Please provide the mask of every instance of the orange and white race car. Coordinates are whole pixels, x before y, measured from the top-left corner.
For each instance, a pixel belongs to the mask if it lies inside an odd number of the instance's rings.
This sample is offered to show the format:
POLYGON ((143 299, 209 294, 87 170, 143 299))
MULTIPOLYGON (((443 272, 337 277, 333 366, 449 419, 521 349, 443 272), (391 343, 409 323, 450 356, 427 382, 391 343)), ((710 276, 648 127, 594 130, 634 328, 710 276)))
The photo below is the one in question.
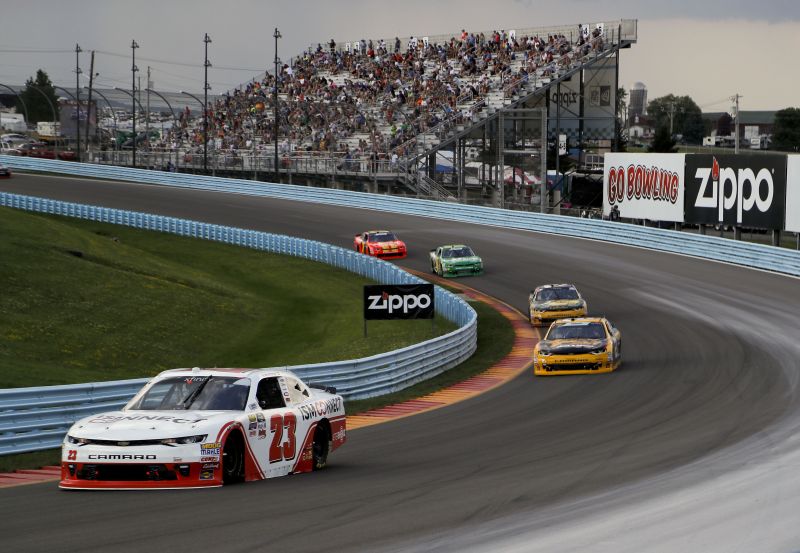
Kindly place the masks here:
POLYGON ((407 249, 405 243, 396 236, 393 232, 385 230, 372 230, 355 235, 354 240, 354 249, 361 253, 383 259, 400 259, 407 257, 407 249))

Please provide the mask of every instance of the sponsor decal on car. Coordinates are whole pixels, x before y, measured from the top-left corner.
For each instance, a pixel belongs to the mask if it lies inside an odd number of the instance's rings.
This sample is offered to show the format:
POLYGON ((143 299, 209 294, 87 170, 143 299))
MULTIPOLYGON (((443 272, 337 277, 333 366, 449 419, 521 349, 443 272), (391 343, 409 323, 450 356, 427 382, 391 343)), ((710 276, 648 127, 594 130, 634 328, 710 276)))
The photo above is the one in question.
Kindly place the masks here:
POLYGON ((213 470, 203 470, 200 472, 199 479, 202 480, 212 480, 214 476, 213 475, 213 470))
POLYGON ((320 417, 340 411, 342 407, 342 401, 340 397, 336 397, 317 401, 312 403, 299 405, 298 407, 302 415, 303 420, 320 417))
POLYGON ((155 415, 101 415, 88 421, 90 423, 110 423, 124 421, 165 421, 182 424, 189 423, 195 423, 207 420, 206 418, 200 418, 190 419, 186 418, 162 415, 157 416, 155 415))
POLYGON ((221 446, 221 442, 211 442, 209 443, 205 443, 201 444, 201 456, 220 455, 221 446))
POLYGON ((205 457, 201 457, 200 460, 201 463, 210 462, 218 462, 220 457, 216 456, 207 456, 205 457))
POLYGON ((346 430, 343 428, 333 434, 333 440, 336 441, 341 441, 345 439, 346 435, 346 430))
POLYGON ((201 468, 204 470, 211 470, 219 468, 219 464, 218 462, 215 462, 211 463, 204 463, 201 468))
POLYGON ((263 414, 263 413, 260 412, 256 414, 258 423, 259 422, 265 422, 265 418, 263 414))
POLYGON ((88 460, 153 460, 157 459, 157 455, 153 454, 88 454, 88 460))

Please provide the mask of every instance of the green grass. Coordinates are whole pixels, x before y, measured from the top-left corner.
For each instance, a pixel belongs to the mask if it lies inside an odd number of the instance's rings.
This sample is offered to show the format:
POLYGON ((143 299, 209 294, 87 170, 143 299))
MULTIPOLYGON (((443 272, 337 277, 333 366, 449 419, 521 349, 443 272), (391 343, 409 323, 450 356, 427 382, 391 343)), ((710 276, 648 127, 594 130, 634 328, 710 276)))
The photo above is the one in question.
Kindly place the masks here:
MULTIPOLYGON (((357 358, 395 349, 432 337, 430 321, 370 321, 368 340, 363 337, 362 287, 368 280, 323 264, 205 241, 99 223, 0 208, 0 388, 99 381, 151 376, 167 368, 199 366, 279 366, 357 358)), ((440 334, 454 330, 454 324, 439 318, 435 330, 440 334)))

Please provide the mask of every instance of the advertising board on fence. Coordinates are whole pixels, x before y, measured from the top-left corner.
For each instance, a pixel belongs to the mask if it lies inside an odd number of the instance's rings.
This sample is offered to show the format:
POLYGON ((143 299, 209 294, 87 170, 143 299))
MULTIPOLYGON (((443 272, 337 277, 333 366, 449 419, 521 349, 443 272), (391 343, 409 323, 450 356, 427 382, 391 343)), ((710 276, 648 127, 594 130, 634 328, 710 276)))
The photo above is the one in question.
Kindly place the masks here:
POLYGON ((654 154, 608 153, 604 158, 603 201, 603 213, 608 216, 614 206, 618 207, 621 217, 657 221, 683 222, 684 198, 684 172, 685 154, 654 154))
POLYGON ((707 155, 686 156, 686 193, 685 215, 687 223, 720 224, 753 228, 776 229, 783 228, 786 191, 787 155, 707 155))
POLYGON ((434 286, 430 284, 418 284, 414 285, 364 285, 364 320, 419 319, 434 319, 434 286))
POLYGON ((787 162, 786 206, 785 211, 785 230, 795 232, 800 232, 800 155, 789 155, 787 162))

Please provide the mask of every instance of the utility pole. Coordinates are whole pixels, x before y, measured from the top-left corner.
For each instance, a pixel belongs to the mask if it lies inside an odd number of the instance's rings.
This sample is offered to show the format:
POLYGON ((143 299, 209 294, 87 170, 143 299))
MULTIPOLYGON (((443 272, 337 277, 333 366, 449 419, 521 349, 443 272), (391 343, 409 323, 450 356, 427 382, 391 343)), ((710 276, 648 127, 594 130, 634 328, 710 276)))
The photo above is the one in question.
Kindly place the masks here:
POLYGON ((136 168, 136 141, 137 137, 136 132, 136 100, 135 96, 136 92, 136 73, 138 69, 135 63, 135 50, 140 47, 133 39, 131 44, 132 54, 132 110, 132 126, 133 138, 132 161, 132 166, 136 168))
POLYGON ((735 131, 735 154, 739 154, 740 144, 740 134, 739 125, 740 121, 739 114, 739 101, 742 96, 738 93, 731 97, 734 102, 734 109, 735 131))
POLYGON ((87 157, 89 152, 90 140, 89 136, 90 128, 90 118, 91 114, 93 85, 94 69, 94 63, 95 51, 92 49, 91 54, 90 69, 87 108, 86 124, 85 128, 87 157))
POLYGON ((204 173, 207 172, 207 158, 208 136, 208 110, 207 105, 208 91, 210 87, 208 83, 208 69, 211 65, 208 59, 208 44, 212 42, 207 32, 204 37, 205 49, 204 76, 204 105, 203 128, 204 150, 204 173))
POLYGON ((146 104, 146 139, 149 151, 150 147, 149 138, 150 138, 149 131, 150 99, 150 90, 153 86, 153 82, 151 80, 151 68, 148 64, 147 71, 147 84, 146 91, 147 89, 146 104))
POLYGON ((280 183, 280 177, 278 161, 278 136, 279 130, 278 111, 278 95, 279 73, 278 39, 283 37, 276 26, 274 31, 275 45, 275 53, 274 57, 275 71, 275 82, 273 100, 274 98, 274 168, 276 176, 276 181, 280 183))
POLYGON ((79 163, 81 160, 81 150, 80 127, 80 78, 81 70, 79 64, 79 55, 82 51, 78 43, 76 43, 75 51, 76 55, 76 111, 77 115, 76 122, 76 159, 79 163))

